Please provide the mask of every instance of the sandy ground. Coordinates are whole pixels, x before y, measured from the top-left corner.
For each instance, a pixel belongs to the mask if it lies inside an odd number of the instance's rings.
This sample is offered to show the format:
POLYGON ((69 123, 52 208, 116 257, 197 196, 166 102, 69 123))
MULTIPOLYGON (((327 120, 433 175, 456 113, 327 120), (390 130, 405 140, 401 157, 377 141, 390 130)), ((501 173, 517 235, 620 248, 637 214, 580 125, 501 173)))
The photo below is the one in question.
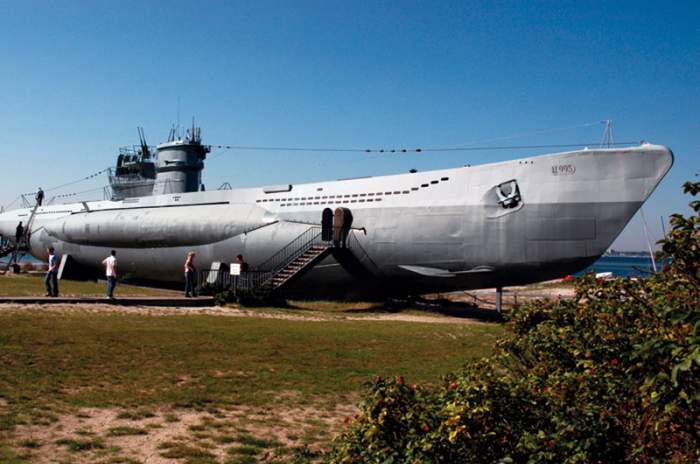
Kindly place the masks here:
POLYGON ((221 409, 214 412, 199 412, 194 410, 165 408, 149 410, 148 417, 132 418, 123 417, 124 410, 112 408, 83 408, 72 414, 61 414, 52 425, 30 425, 16 427, 15 436, 23 438, 19 442, 32 441, 36 445, 31 447, 16 446, 15 451, 27 457, 33 463, 70 462, 75 463, 112 462, 128 462, 127 458, 139 462, 151 464, 165 464, 177 462, 182 460, 165 457, 170 446, 177 444, 210 453, 221 463, 225 458, 229 448, 242 445, 238 440, 242 435, 272 441, 277 444, 260 453, 258 459, 263 462, 279 456, 280 449, 293 449, 302 445, 305 433, 317 434, 320 426, 330 439, 337 434, 347 417, 353 417, 358 411, 354 405, 337 405, 333 408, 314 406, 299 408, 250 408, 244 407, 221 409), (97 438, 101 441, 99 447, 76 452, 57 442, 63 439, 89 443, 97 438))
MULTIPOLYGON (((489 312, 495 309, 496 289, 481 289, 470 291, 428 295, 425 302, 440 300, 436 304, 444 309, 439 311, 424 305, 425 314, 417 314, 413 311, 384 311, 380 310, 324 311, 322 307, 315 310, 292 308, 246 308, 233 306, 181 307, 122 306, 111 304, 88 303, 82 304, 20 304, 12 303, 0 304, 0 311, 33 311, 66 313, 116 313, 155 316, 186 315, 190 316, 203 315, 229 317, 249 317, 307 321, 345 320, 350 321, 396 321, 426 323, 468 324, 477 322, 480 318, 463 309, 489 312)), ((574 294, 574 287, 553 282, 540 285, 506 288, 503 295, 504 310, 534 299, 545 298, 555 299, 562 298, 572 298, 574 294)), ((409 307, 420 307, 420 305, 409 305, 409 307)))
POLYGON ((199 308, 183 307, 120 306, 111 304, 53 304, 49 305, 8 303, 0 305, 0 312, 6 311, 15 312, 37 312, 67 314, 76 313, 108 313, 133 314, 147 316, 192 316, 203 315, 227 317, 247 317, 292 320, 315 322, 315 321, 397 321, 426 323, 469 324, 477 322, 473 319, 440 315, 427 315, 392 313, 370 313, 356 316, 342 313, 329 313, 301 310, 296 315, 294 309, 283 310, 255 309, 245 309, 233 307, 203 307, 199 308))
MULTIPOLYGON (((547 283, 517 287, 509 287, 503 290, 503 303, 506 308, 510 307, 514 304, 521 304, 536 299, 566 299, 575 297, 575 288, 571 285, 559 285, 558 280, 547 283)), ((450 300, 460 302, 477 304, 481 309, 491 309, 495 307, 496 293, 496 288, 490 289, 480 289, 450 294, 450 300)))

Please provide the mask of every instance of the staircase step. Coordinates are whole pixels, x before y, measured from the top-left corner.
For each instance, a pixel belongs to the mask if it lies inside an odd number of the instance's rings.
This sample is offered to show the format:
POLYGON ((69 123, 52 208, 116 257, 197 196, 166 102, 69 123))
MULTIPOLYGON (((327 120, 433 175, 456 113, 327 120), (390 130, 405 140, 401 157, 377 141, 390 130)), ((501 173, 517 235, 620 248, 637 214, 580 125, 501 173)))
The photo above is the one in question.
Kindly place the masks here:
MULTIPOLYGON (((297 249, 296 256, 281 263, 281 269, 268 277, 264 283, 259 284, 257 288, 251 289, 254 292, 260 291, 264 288, 268 294, 271 293, 308 267, 318 261, 319 257, 330 248, 330 243, 319 243, 318 237, 311 240, 315 243, 306 245, 297 249)), ((310 229, 303 233, 306 234, 312 230, 310 229)))

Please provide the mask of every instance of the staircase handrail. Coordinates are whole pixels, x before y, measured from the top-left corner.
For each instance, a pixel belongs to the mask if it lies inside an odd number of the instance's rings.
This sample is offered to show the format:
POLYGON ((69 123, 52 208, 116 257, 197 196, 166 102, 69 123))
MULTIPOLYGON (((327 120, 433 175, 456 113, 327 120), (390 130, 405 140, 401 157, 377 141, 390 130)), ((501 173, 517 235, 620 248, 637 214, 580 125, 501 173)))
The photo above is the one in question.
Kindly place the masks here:
MULTIPOLYGON (((240 290, 253 291, 268 289, 272 291, 271 285, 276 275, 315 246, 323 245, 327 248, 331 247, 332 240, 323 240, 322 226, 312 225, 267 259, 250 270, 242 273, 235 281, 235 287, 240 290)), ((379 268, 355 235, 355 231, 351 230, 341 247, 349 249, 359 261, 369 264, 375 269, 379 268)))
POLYGON ((30 215, 22 232, 19 243, 16 245, 19 247, 22 245, 29 247, 30 243, 29 242, 32 231, 31 230, 31 226, 35 217, 36 212, 40 205, 37 202, 32 209, 30 215))
POLYGON ((253 291, 259 289, 274 276, 274 273, 270 271, 258 271, 254 270, 241 273, 236 280, 235 286, 238 290, 249 291, 253 291))
POLYGON ((324 243, 321 239, 321 226, 312 226, 291 241, 268 259, 257 266, 255 270, 262 271, 267 271, 272 273, 276 273, 305 252, 313 245, 324 243))

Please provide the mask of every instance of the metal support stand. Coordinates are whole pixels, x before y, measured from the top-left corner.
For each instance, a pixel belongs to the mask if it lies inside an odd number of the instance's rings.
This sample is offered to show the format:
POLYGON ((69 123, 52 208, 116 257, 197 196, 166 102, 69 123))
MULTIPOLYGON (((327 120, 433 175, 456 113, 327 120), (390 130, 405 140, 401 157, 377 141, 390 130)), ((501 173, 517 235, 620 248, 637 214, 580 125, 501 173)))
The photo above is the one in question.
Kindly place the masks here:
POLYGON ((496 290, 496 309, 499 314, 501 314, 502 310, 502 295, 503 291, 502 287, 497 287, 496 290))

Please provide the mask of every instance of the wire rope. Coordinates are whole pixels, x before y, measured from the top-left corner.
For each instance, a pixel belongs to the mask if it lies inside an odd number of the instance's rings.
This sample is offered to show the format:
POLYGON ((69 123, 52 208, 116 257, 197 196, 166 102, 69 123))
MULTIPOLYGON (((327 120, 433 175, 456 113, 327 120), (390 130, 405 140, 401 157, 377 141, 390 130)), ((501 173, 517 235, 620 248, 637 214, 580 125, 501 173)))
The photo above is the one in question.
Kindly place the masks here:
MULTIPOLYGON (((528 145, 474 146, 442 147, 412 148, 393 148, 389 149, 379 148, 353 148, 303 147, 269 146, 229 145, 208 145, 212 148, 227 150, 254 151, 278 151, 309 152, 343 152, 366 153, 411 153, 434 152, 496 150, 521 149, 562 148, 589 147, 599 145, 597 141, 587 143, 550 144, 528 145)), ((610 145, 615 146, 633 145, 639 142, 618 142, 610 145)))

